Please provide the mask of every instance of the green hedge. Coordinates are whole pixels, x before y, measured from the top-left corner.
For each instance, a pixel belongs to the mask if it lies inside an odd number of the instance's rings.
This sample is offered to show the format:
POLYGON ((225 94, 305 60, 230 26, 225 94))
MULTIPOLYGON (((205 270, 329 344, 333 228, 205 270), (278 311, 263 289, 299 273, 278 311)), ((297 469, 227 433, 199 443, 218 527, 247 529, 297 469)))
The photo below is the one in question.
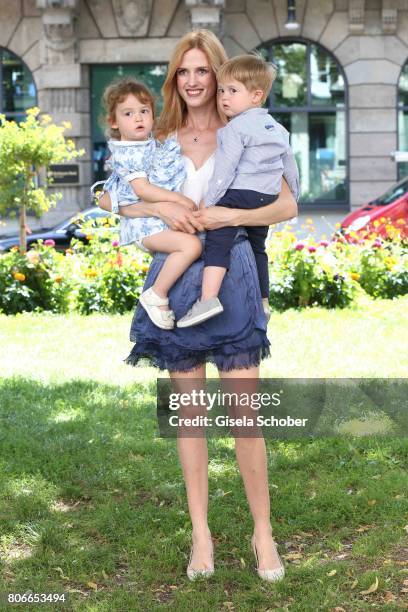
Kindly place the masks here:
MULTIPOLYGON (((95 312, 123 313, 133 309, 141 292, 151 257, 133 247, 119 248, 117 240, 112 240, 112 234, 107 231, 89 236, 90 242, 86 245, 76 240, 65 254, 57 253, 51 240, 46 241, 22 256, 16 248, 0 257, 0 313, 13 314, 25 311, 78 312, 85 315, 95 312)), ((408 293, 408 244, 398 239, 384 241, 375 235, 349 244, 340 235, 336 241, 315 241, 311 233, 305 241, 298 241, 288 225, 283 230, 272 234, 267 247, 270 264, 270 305, 277 310, 317 306, 329 308, 343 308, 352 303, 358 292, 364 291, 375 298, 391 298, 408 293)))

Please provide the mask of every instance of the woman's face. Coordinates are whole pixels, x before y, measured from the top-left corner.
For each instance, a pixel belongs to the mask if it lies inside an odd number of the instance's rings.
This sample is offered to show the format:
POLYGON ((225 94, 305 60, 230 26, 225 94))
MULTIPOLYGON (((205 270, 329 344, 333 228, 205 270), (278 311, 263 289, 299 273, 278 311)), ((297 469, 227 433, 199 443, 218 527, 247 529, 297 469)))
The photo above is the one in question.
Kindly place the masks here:
POLYGON ((178 93, 186 103, 188 107, 194 107, 198 108, 207 104, 215 99, 217 85, 215 76, 211 68, 207 57, 205 53, 199 49, 191 49, 184 54, 176 73, 178 93))

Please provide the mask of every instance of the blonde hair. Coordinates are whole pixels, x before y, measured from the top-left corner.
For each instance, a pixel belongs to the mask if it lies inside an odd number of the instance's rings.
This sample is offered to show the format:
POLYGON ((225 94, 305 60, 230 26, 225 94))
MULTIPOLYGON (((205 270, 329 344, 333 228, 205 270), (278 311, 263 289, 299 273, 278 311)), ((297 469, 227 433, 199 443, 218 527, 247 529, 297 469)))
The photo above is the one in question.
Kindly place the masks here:
MULTIPOLYGON (((228 59, 224 48, 219 40, 214 33, 208 30, 203 29, 193 31, 183 36, 174 49, 168 68, 167 76, 162 88, 163 102, 163 110, 158 120, 157 131, 158 137, 163 138, 176 131, 185 125, 188 111, 186 103, 180 96, 177 89, 177 71, 182 61, 183 55, 191 49, 198 49, 205 53, 208 59, 211 69, 216 76, 221 65, 228 59)), ((217 111, 221 119, 224 117, 217 107, 217 111)))
POLYGON ((243 84, 249 91, 262 90, 263 94, 261 104, 264 104, 277 74, 276 67, 272 64, 268 63, 260 54, 255 53, 237 56, 225 62, 220 68, 217 74, 217 79, 218 83, 233 79, 243 84))
POLYGON ((146 86, 132 77, 125 77, 110 84, 105 90, 103 94, 103 103, 105 111, 104 123, 106 128, 106 136, 110 138, 117 139, 121 138, 118 128, 113 128, 109 125, 109 121, 114 121, 117 105, 124 101, 128 94, 132 94, 142 103, 151 107, 153 119, 155 114, 155 101, 154 97, 146 86))

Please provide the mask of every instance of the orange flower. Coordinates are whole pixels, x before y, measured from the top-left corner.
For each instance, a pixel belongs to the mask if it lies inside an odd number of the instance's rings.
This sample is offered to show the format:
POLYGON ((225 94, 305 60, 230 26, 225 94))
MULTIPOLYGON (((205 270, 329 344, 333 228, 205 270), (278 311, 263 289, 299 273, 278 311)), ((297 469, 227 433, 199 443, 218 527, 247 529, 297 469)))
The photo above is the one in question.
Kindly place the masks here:
POLYGON ((54 280, 55 280, 56 283, 61 283, 63 277, 61 275, 57 275, 59 276, 56 276, 54 280))
POLYGON ((352 273, 351 274, 351 278, 354 280, 358 281, 360 278, 360 274, 354 272, 352 273))
POLYGON ((26 276, 22 273, 18 272, 15 272, 13 275, 14 279, 18 281, 23 282, 26 280, 26 276))

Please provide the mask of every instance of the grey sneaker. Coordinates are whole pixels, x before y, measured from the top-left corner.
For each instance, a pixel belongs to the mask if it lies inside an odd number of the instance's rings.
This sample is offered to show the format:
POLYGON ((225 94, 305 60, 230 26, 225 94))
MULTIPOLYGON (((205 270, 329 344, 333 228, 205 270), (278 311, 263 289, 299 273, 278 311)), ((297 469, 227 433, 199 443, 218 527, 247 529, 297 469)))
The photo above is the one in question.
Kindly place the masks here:
POLYGON ((223 311, 223 307, 217 296, 204 301, 197 300, 187 314, 177 322, 177 327, 182 328, 193 326, 203 322, 215 316, 223 311))

